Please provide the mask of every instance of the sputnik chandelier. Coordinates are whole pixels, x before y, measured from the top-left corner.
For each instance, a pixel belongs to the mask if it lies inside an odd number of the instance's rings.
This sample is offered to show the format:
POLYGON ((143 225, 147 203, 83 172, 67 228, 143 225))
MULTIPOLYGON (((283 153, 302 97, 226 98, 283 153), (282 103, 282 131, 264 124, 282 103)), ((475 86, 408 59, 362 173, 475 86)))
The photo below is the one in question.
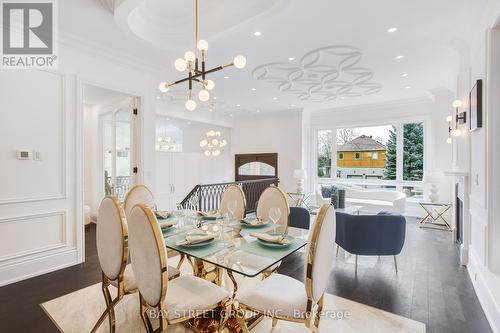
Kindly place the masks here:
POLYGON ((164 93, 168 91, 170 87, 187 81, 189 85, 189 92, 188 99, 185 104, 187 110, 192 111, 196 109, 197 105, 196 101, 193 98, 193 81, 201 85, 201 89, 198 94, 199 101, 205 102, 209 100, 210 96, 209 90, 211 90, 215 87, 215 83, 213 81, 206 78, 207 75, 221 70, 227 67, 234 66, 239 69, 246 67, 246 59, 243 55, 238 55, 234 58, 232 63, 206 70, 205 54, 208 49, 208 42, 205 40, 199 40, 198 27, 198 0, 195 0, 195 13, 196 17, 195 36, 196 41, 195 46, 196 53, 188 51, 184 54, 184 58, 180 58, 176 59, 174 65, 176 69, 181 72, 187 71, 188 76, 184 78, 169 84, 165 82, 161 82, 159 85, 159 90, 164 93), (199 52, 201 52, 201 67, 199 64, 199 52))
POLYGON ((219 131, 209 130, 211 131, 206 132, 206 136, 200 140, 200 146, 204 151, 205 156, 209 157, 210 156, 219 156, 223 151, 227 144, 227 140, 222 137, 222 133, 219 131))

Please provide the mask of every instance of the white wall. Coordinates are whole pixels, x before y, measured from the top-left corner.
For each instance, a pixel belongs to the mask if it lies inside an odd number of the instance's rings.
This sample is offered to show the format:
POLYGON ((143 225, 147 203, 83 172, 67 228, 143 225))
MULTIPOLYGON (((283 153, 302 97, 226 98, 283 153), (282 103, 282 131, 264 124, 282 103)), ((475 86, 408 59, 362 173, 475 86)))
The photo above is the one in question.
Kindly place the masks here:
POLYGON ((278 153, 278 175, 280 179, 280 186, 286 191, 294 191, 296 188, 296 180, 293 179, 293 170, 302 168, 302 112, 295 110, 286 111, 274 113, 263 113, 249 117, 242 117, 235 119, 232 131, 232 154, 261 153, 278 153))
MULTIPOLYGON (((464 57, 457 79, 457 95, 464 103, 464 111, 468 112, 469 100, 469 93, 478 78, 483 80, 483 128, 473 132, 468 131, 469 123, 463 126, 463 135, 457 140, 454 150, 453 160, 456 167, 470 173, 470 188, 466 189, 470 200, 470 211, 465 212, 470 220, 470 230, 463 230, 470 233, 470 239, 468 255, 468 263, 467 267, 476 292, 494 332, 500 332, 500 224, 498 204, 498 189, 500 185, 498 170, 500 163, 498 156, 498 128, 500 121, 498 116, 500 83, 500 28, 486 31, 493 26, 494 19, 490 19, 478 24, 481 29, 481 33, 477 37, 476 43, 471 45, 470 53, 464 57)), ((493 13, 498 13, 499 8, 493 13)))
POLYGON ((82 97, 83 83, 87 82, 113 90, 143 97, 141 130, 142 136, 140 159, 141 163, 140 177, 147 185, 154 186, 155 156, 154 148, 155 130, 154 100, 157 82, 152 71, 141 67, 135 67, 110 54, 96 57, 93 48, 85 46, 81 40, 78 44, 64 43, 60 48, 58 71, 16 70, 0 71, 0 157, 2 165, 0 176, 0 286, 12 282, 79 263, 84 261, 83 220, 83 184, 82 149, 83 120, 82 97), (20 161, 15 159, 15 149, 39 150, 42 157, 41 161, 20 161))

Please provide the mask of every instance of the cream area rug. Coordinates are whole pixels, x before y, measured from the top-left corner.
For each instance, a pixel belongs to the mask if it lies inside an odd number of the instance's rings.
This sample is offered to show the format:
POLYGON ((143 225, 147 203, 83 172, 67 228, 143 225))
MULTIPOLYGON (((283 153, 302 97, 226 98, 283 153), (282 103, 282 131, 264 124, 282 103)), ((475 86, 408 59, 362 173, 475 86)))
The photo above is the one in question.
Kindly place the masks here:
MULTIPOLYGON (((326 316, 321 319, 320 326, 320 332, 353 333, 426 333, 425 324, 372 307, 329 294, 325 294, 324 312, 326 316)), ((40 305, 62 333, 76 333, 89 332, 105 308, 105 304, 100 283, 87 287, 46 302, 40 305)), ((117 324, 117 332, 135 333, 146 332, 139 314, 139 302, 137 294, 125 296, 115 309, 117 324)), ((253 328, 252 333, 282 333, 309 332, 303 324, 280 321, 274 329, 271 328, 271 320, 266 318, 253 328)), ((237 276, 238 290, 243 290, 258 282, 259 278, 250 279, 237 276)), ((173 325, 168 327, 167 333, 191 333, 192 331, 181 325, 173 325)), ((108 322, 107 318, 98 331, 102 333, 109 333, 108 322)), ((189 265, 182 265, 181 270, 182 274, 190 274, 189 265)), ((176 265, 176 258, 169 258, 169 265, 176 265)), ((112 296, 116 295, 116 290, 112 287, 112 296)), ((227 278, 224 284, 231 285, 227 278)))

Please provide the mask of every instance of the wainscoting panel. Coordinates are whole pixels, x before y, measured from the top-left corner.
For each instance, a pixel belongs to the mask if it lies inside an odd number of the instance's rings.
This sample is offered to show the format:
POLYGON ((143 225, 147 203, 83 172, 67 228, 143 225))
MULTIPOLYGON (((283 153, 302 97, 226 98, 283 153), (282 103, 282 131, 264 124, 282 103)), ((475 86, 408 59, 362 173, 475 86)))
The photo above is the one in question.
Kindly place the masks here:
POLYGON ((11 262, 15 261, 44 252, 65 247, 67 243, 66 223, 67 223, 66 213, 63 211, 55 212, 17 217, 0 219, 0 234, 9 235, 0 244, 0 252, 2 255, 0 258, 0 267, 7 261, 11 262))
POLYGON ((3 156, 2 165, 2 173, 0 173, 0 205, 45 200, 62 199, 66 197, 66 169, 65 165, 66 157, 65 76, 61 73, 49 71, 35 70, 31 71, 5 71, 2 75, 8 84, 4 84, 0 90, 0 109, 6 111, 6 117, 0 124, 0 133, 7 139, 0 141, 0 152, 3 156), (31 155, 30 159, 20 160, 15 157, 18 150, 28 150, 31 155), (34 159, 35 152, 39 153, 39 159, 34 159))

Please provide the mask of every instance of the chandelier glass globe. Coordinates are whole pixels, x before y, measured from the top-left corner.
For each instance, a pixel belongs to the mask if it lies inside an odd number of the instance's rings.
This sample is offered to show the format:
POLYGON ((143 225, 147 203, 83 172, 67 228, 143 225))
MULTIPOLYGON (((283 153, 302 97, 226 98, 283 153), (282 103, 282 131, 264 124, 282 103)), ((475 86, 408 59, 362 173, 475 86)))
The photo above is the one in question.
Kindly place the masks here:
POLYGON ((199 97, 200 101, 204 102, 208 101, 210 97, 210 93, 206 90, 200 90, 200 91, 198 95, 198 99, 199 97))
POLYGON ((168 84, 165 82, 161 82, 158 87, 160 91, 160 92, 164 93, 168 92, 169 88, 168 84))
POLYGON ((184 58, 186 61, 193 62, 194 62, 196 58, 196 56, 193 52, 189 51, 188 51, 184 54, 184 58))
POLYGON ((211 151, 209 150, 205 150, 204 155, 208 157, 211 156, 211 151))
POLYGON ((241 69, 245 67, 247 62, 245 57, 241 55, 239 55, 234 58, 233 63, 236 68, 241 69))
POLYGON ((215 85, 214 81, 210 80, 206 80, 204 85, 205 89, 210 90, 214 89, 215 85))
POLYGON ((227 146, 227 140, 222 137, 221 131, 215 130, 210 130, 205 133, 205 137, 200 140, 200 146, 203 150, 205 156, 214 156, 212 157, 219 156, 224 151, 224 147, 227 146))
POLYGON ((196 109, 197 105, 197 103, 192 99, 188 99, 185 104, 186 109, 190 111, 194 111, 196 109))
POLYGON ((197 44, 197 46, 198 50, 203 51, 209 50, 208 49, 208 42, 205 40, 199 40, 197 44))
POLYGON ((174 65, 176 70, 182 72, 186 70, 187 68, 187 64, 185 59, 179 58, 175 60, 174 65))

